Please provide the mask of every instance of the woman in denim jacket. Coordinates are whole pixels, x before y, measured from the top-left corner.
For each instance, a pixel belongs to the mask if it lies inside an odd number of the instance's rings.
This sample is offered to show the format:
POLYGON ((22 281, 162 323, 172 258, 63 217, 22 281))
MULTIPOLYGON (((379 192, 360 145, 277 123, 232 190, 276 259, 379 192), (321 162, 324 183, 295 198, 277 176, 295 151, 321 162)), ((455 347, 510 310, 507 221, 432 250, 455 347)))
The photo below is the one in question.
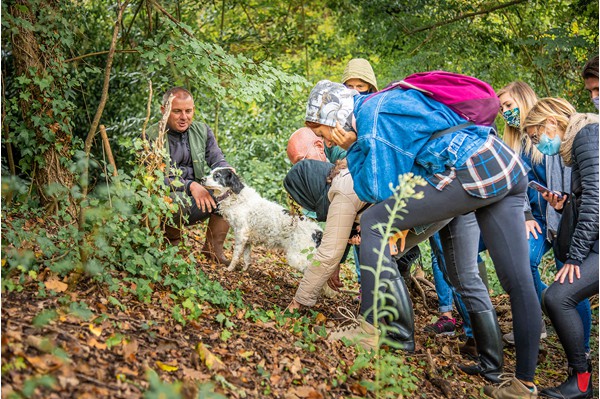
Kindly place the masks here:
MULTIPOLYGON (((531 168, 528 175, 530 181, 535 181, 557 192, 570 192, 571 169, 566 167, 558 154, 550 156, 542 154, 520 130, 521 125, 530 109, 534 106, 538 99, 532 88, 522 81, 515 81, 502 88, 497 92, 501 105, 501 112, 506 124, 503 139, 531 168)), ((530 266, 539 300, 541 303, 541 294, 548 287, 541 279, 538 268, 544 255, 551 249, 557 231, 560 214, 546 202, 541 193, 532 188, 528 188, 528 200, 525 208, 526 226, 529 244, 530 266)), ((590 349, 589 342, 591 326, 591 310, 589 300, 585 299, 576 307, 583 323, 584 329, 584 348, 587 353, 590 349)), ((503 336, 504 341, 510 344, 514 344, 514 336, 512 332, 503 336)), ((558 271, 563 267, 563 263, 555 257, 555 263, 558 271)), ((545 325, 543 323, 541 339, 546 337, 545 325)))
MULTIPOLYGON (((537 301, 532 276, 528 264, 528 246, 523 226, 525 222, 523 210, 527 185, 527 168, 513 151, 494 135, 491 127, 474 125, 464 126, 465 120, 445 105, 416 90, 392 89, 369 96, 355 96, 356 92, 330 81, 320 81, 312 91, 307 106, 306 125, 327 142, 336 142, 342 136, 356 132, 357 139, 348 149, 347 159, 357 194, 362 200, 377 203, 363 214, 361 236, 363 249, 360 255, 363 297, 356 327, 333 332, 329 338, 359 340, 377 334, 373 327, 373 318, 374 298, 375 285, 373 270, 377 269, 377 255, 374 249, 381 247, 383 236, 374 226, 393 218, 393 226, 400 230, 474 212, 474 216, 493 260, 502 286, 510 296, 517 358, 516 375, 500 387, 486 386, 484 392, 492 398, 537 398, 537 389, 533 383, 539 348, 541 309, 527 305, 537 301), (423 194, 423 199, 407 199, 402 219, 389 214, 395 202, 390 184, 398 181, 398 175, 410 172, 423 177, 429 184, 415 189, 423 194), (453 132, 431 140, 433 133, 464 125, 453 132)), ((478 277, 476 262, 478 239, 470 233, 456 231, 444 237, 444 249, 448 248, 455 258, 447 265, 452 284, 459 287, 478 277), (476 264, 463 271, 463 265, 476 264)), ((489 296, 465 295, 463 298, 475 330, 479 321, 496 317, 489 296)), ((390 274, 390 250, 386 244, 380 280, 386 281, 390 274)), ((489 341, 501 342, 500 331, 489 331, 489 341)))

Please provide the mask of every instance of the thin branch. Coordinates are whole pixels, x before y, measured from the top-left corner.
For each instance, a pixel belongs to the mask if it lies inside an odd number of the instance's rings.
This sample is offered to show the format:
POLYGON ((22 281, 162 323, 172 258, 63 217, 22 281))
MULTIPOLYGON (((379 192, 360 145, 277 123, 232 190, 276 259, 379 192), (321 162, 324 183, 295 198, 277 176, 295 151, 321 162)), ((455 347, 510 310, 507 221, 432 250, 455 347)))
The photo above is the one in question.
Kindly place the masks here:
MULTIPOLYGON (((106 50, 104 51, 100 51, 86 54, 65 60, 64 62, 71 62, 75 61, 89 57, 106 54, 110 53, 111 50, 106 50)), ((139 53, 139 50, 130 49, 128 50, 114 50, 114 53, 139 53)))
POLYGON ((192 33, 182 26, 181 25, 180 21, 171 15, 155 1, 151 0, 152 5, 155 7, 168 18, 173 22, 180 27, 180 29, 190 37, 193 38, 194 36, 192 33))
POLYGON ((117 168, 112 152, 106 131, 105 127, 104 125, 100 125, 99 129, 100 129, 101 136, 104 146, 108 161, 113 167, 113 176, 117 177, 117 168))
POLYGON ((530 0, 514 0, 514 1, 496 6, 489 9, 483 10, 478 11, 470 13, 462 14, 454 18, 423 27, 413 30, 408 32, 407 35, 411 35, 416 33, 446 25, 451 24, 460 20, 470 18, 478 15, 487 14, 497 10, 509 7, 518 4, 526 2, 530 0))
POLYGON ((92 142, 100 121, 107 99, 111 71, 120 25, 124 11, 128 4, 128 0, 120 8, 114 28, 110 49, 108 54, 106 67, 104 76, 104 80, 101 98, 97 111, 87 136, 84 148, 86 154, 89 155, 91 150, 92 142))
POLYGON ((146 117, 143 124, 142 129, 142 138, 145 143, 146 141, 146 128, 150 118, 151 114, 151 109, 153 93, 152 82, 151 80, 148 81, 149 87, 149 92, 147 104, 147 110, 146 117))
POLYGON ((135 21, 142 7, 145 3, 145 1, 141 0, 143 1, 140 1, 138 6, 134 13, 129 26, 125 33, 122 35, 123 43, 125 43, 126 42, 135 21))

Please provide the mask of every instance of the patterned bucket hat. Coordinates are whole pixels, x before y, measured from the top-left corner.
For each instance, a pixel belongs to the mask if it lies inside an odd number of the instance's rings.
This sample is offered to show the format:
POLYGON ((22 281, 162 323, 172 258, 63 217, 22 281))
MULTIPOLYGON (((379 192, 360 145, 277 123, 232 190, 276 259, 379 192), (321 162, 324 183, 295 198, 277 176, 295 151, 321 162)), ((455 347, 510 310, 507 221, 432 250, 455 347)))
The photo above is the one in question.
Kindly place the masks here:
POLYGON ((348 88, 342 84, 329 81, 330 80, 320 80, 312 90, 308 100, 305 119, 306 121, 313 122, 328 126, 335 127, 337 121, 341 124, 345 130, 352 130, 351 123, 352 115, 354 107, 354 96, 358 94, 356 90, 348 88))

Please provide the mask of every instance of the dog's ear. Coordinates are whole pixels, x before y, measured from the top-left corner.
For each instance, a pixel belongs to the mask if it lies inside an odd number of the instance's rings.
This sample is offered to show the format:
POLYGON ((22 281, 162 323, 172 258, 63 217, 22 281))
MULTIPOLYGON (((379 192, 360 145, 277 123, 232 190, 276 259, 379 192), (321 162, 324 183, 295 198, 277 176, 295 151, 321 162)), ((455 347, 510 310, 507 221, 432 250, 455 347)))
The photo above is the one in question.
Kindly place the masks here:
POLYGON ((322 240, 323 234, 324 233, 320 230, 315 230, 312 235, 312 238, 315 243, 315 247, 318 248, 320 245, 322 240))
POLYGON ((239 178, 233 171, 234 170, 228 170, 226 171, 225 180, 226 186, 231 188, 232 190, 235 194, 239 194, 242 190, 244 187, 244 185, 239 178))

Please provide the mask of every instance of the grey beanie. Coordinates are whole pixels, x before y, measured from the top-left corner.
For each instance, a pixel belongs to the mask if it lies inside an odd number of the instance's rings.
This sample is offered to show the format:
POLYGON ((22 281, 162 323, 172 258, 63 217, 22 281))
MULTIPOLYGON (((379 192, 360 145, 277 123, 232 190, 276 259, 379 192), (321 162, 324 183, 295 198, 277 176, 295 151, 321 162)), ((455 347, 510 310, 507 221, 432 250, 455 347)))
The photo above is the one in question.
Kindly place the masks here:
POLYGON ((350 60, 346 66, 342 76, 342 83, 346 83, 350 79, 360 79, 365 82, 373 86, 374 90, 378 91, 377 85, 377 81, 373 69, 368 60, 360 58, 356 58, 350 60))
POLYGON ((320 80, 312 90, 309 97, 307 105, 305 120, 333 127, 339 122, 345 130, 351 130, 352 115, 354 107, 354 96, 358 94, 356 90, 347 88, 342 83, 335 83, 328 80, 320 80))

